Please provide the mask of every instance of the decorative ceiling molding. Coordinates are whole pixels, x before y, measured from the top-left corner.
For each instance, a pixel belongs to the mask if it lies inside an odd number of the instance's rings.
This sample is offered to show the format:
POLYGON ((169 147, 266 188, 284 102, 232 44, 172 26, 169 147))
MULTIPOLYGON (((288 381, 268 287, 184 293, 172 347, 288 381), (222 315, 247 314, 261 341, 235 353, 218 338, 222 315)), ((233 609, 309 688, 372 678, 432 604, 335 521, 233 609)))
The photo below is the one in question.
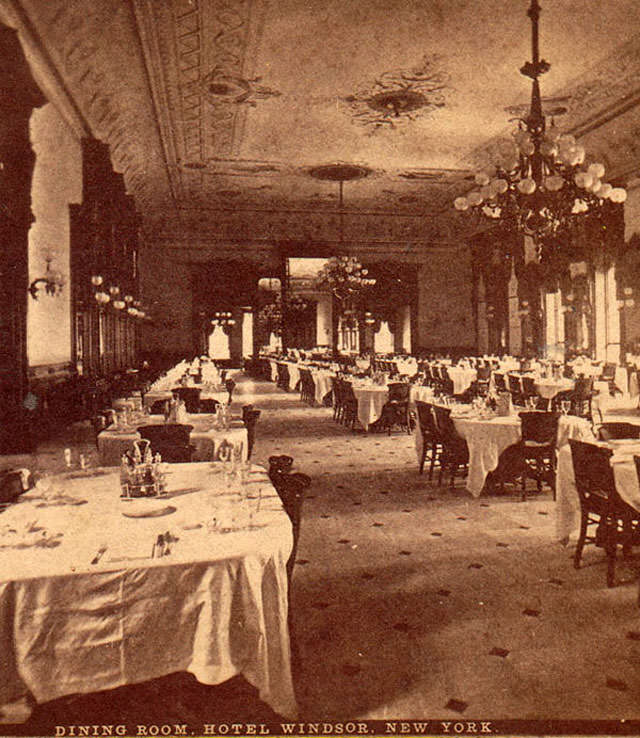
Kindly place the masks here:
MULTIPOLYGON (((619 123, 626 114, 640 107, 640 36, 636 36, 619 47, 615 52, 582 74, 548 100, 562 100, 562 121, 557 125, 561 130, 577 137, 584 137, 591 134, 590 141, 598 141, 597 149, 608 149, 607 168, 609 177, 615 179, 640 169, 640 149, 634 145, 638 131, 637 126, 631 133, 619 123), (618 122, 613 127, 607 124, 618 122)), ((509 137, 512 129, 505 129, 505 133, 499 138, 494 138, 471 153, 465 163, 470 163, 477 169, 496 160, 500 140, 509 137)), ((593 145, 588 153, 595 154, 593 145)))
POLYGON ((109 144, 114 168, 123 173, 128 191, 134 194, 141 210, 157 208, 170 201, 167 172, 160 151, 160 141, 155 122, 154 112, 144 80, 144 64, 129 6, 116 0, 106 0, 88 5, 84 0, 12 0, 29 20, 40 43, 93 136, 109 144), (114 54, 114 37, 118 43, 118 54, 114 54), (110 33, 103 33, 107 25, 110 33))
POLYGON ((429 115, 446 104, 445 92, 448 88, 448 74, 442 69, 442 60, 436 55, 425 55, 420 63, 411 69, 386 71, 377 77, 373 82, 365 83, 352 94, 344 98, 354 120, 367 128, 372 134, 381 129, 393 129, 429 115))

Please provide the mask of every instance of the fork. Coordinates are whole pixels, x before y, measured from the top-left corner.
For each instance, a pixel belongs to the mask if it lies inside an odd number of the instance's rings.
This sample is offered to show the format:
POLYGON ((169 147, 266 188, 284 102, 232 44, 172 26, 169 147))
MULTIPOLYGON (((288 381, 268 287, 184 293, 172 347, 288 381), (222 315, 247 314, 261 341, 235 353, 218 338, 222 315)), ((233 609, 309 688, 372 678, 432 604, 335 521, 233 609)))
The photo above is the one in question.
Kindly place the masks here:
POLYGON ((93 559, 92 558, 91 564, 94 565, 98 564, 101 558, 104 554, 108 548, 106 544, 102 544, 104 545, 101 545, 93 559))

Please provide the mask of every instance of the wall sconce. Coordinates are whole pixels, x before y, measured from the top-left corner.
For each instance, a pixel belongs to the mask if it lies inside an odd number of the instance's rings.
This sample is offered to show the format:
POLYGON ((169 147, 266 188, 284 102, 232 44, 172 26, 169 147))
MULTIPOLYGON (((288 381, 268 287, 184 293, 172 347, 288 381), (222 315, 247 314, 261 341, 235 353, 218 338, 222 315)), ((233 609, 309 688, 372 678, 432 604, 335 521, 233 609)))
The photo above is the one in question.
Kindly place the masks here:
POLYGON ((123 300, 114 300, 112 304, 115 309, 120 311, 124 309, 126 304, 123 300))
POLYGON ((375 319, 370 311, 366 311, 364 314, 364 321, 366 325, 372 325, 375 323, 375 319))
POLYGON ((119 287, 115 285, 111 285, 109 288, 109 292, 112 298, 115 298, 120 293, 120 289, 119 287))
POLYGON ((111 300, 110 296, 107 292, 100 290, 95 293, 94 297, 99 306, 102 307, 107 304, 111 300))
POLYGON ((211 320, 211 324, 215 326, 231 326, 235 325, 235 321, 232 316, 232 312, 216 312, 213 319, 211 320))
POLYGON ((56 296, 60 294, 65 284, 64 276, 59 272, 51 269, 52 257, 46 257, 46 267, 44 276, 36 279, 32 281, 28 288, 29 293, 33 299, 37 300, 39 291, 42 287, 46 294, 52 296, 56 296))
POLYGON ((91 284, 96 287, 100 286, 103 282, 103 278, 102 275, 97 274, 91 276, 91 284))
POLYGON ((134 300, 133 296, 129 295, 125 295, 124 300, 127 305, 130 305, 133 301, 134 300))
POLYGON ((630 308, 634 307, 635 301, 633 298, 633 288, 628 286, 623 288, 623 299, 618 299, 617 304, 619 309, 630 308))

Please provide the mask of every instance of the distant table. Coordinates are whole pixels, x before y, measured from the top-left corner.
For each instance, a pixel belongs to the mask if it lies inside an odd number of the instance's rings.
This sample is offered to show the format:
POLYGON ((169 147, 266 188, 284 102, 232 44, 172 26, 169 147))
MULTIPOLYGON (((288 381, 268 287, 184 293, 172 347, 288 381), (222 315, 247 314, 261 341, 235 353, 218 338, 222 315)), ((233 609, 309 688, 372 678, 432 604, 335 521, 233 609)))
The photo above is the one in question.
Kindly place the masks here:
MULTIPOLYGON (((248 448, 248 439, 247 430, 242 421, 232 421, 236 426, 226 430, 214 428, 214 414, 193 414, 188 416, 187 423, 193 426, 190 437, 190 443, 194 446, 193 461, 211 461, 216 460, 221 444, 225 442, 235 447, 243 447, 243 458, 247 458, 248 448)), ((99 457, 101 466, 118 466, 123 454, 132 449, 134 441, 139 440, 140 436, 134 428, 117 429, 109 427, 98 434, 97 443, 99 457)), ((160 425, 164 424, 164 416, 156 415, 150 415, 136 425, 145 425, 149 424, 160 425)))
POLYGON ((381 417, 383 407, 388 400, 388 390, 386 386, 380 386, 373 385, 364 387, 353 386, 353 391, 358 404, 358 408, 357 413, 359 422, 366 430, 381 417))
POLYGON ((44 497, 36 487, 3 513, 0 549, 0 659, 4 676, 0 683, 0 705, 12 702, 29 690, 38 703, 77 693, 89 693, 140 682, 181 671, 191 672, 202 684, 219 684, 241 673, 277 713, 294 718, 297 712, 291 677, 286 564, 292 549, 292 526, 264 470, 255 466, 247 488, 253 499, 242 499, 236 486, 229 488, 215 464, 171 464, 168 480, 168 499, 120 501, 118 470, 99 470, 87 475, 62 475, 53 479, 65 494, 44 497), (150 558, 158 534, 168 531, 176 538, 167 557, 150 558), (147 513, 169 506, 173 513, 157 517, 132 518, 124 515, 144 514, 144 503, 148 503, 147 513), (29 521, 37 521, 36 531, 28 532, 29 521))
POLYGON ((452 366, 448 366, 447 369, 448 376, 453 383, 453 394, 458 395, 463 394, 477 378, 477 370, 472 368, 452 366))
POLYGON ((480 496, 489 472, 494 471, 498 466, 500 455, 510 446, 519 442, 521 438, 521 422, 518 416, 495 417, 490 419, 455 417, 452 413, 452 419, 456 430, 467 442, 469 453, 468 475, 466 483, 467 488, 474 497, 480 496))
POLYGON ((534 386, 536 391, 540 397, 547 400, 551 400, 559 393, 572 390, 575 385, 575 381, 569 378, 555 379, 541 379, 534 380, 534 386))
MULTIPOLYGON (((226 404, 228 400, 228 393, 226 388, 217 387, 213 389, 207 388, 197 384, 187 386, 201 389, 200 399, 215 400, 222 404, 226 404)), ((153 389, 144 394, 143 403, 146 408, 151 408, 156 401, 164 401, 171 400, 173 396, 171 389, 153 389)), ((173 383, 172 388, 180 385, 177 383, 173 383)))
POLYGON ((336 377, 335 372, 328 370, 311 369, 311 375, 314 382, 315 390, 315 400, 317 404, 322 405, 326 396, 332 391, 332 379, 336 377))

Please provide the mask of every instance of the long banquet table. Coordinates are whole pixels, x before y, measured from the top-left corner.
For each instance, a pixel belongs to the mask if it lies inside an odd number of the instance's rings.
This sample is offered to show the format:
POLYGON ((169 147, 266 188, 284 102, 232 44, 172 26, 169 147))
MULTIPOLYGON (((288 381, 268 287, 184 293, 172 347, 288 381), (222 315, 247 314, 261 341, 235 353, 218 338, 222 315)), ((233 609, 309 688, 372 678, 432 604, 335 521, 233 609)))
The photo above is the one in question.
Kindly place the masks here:
MULTIPOLYGON (((235 448, 242 448, 242 455, 246 460, 248 451, 248 439, 247 430, 241 421, 232 421, 233 425, 227 429, 217 429, 214 423, 215 416, 211 414, 190 414, 186 422, 194 427, 190 435, 190 442, 193 447, 193 461, 212 461, 217 459, 220 448, 225 443, 235 448)), ((100 465, 105 466, 118 466, 123 454, 131 450, 134 442, 140 439, 140 435, 135 428, 115 428, 109 427, 98 434, 97 443, 100 465)), ((137 425, 156 424, 161 426, 164 422, 164 416, 158 415, 149 415, 137 425)))
POLYGON ((290 668, 286 563, 292 549, 292 526, 263 468, 253 467, 248 484, 228 486, 218 464, 172 464, 168 473, 168 498, 120 501, 118 470, 108 469, 58 476, 40 483, 3 513, 0 529, 0 656, 4 674, 0 684, 0 705, 12 702, 29 690, 38 703, 71 694, 99 691, 187 670, 203 683, 218 684, 240 673, 259 690, 260 697, 281 715, 292 717, 297 713, 290 668), (168 530, 175 539, 169 555, 151 558, 154 541, 168 530), (164 509, 173 511, 159 517, 130 517, 164 509))

